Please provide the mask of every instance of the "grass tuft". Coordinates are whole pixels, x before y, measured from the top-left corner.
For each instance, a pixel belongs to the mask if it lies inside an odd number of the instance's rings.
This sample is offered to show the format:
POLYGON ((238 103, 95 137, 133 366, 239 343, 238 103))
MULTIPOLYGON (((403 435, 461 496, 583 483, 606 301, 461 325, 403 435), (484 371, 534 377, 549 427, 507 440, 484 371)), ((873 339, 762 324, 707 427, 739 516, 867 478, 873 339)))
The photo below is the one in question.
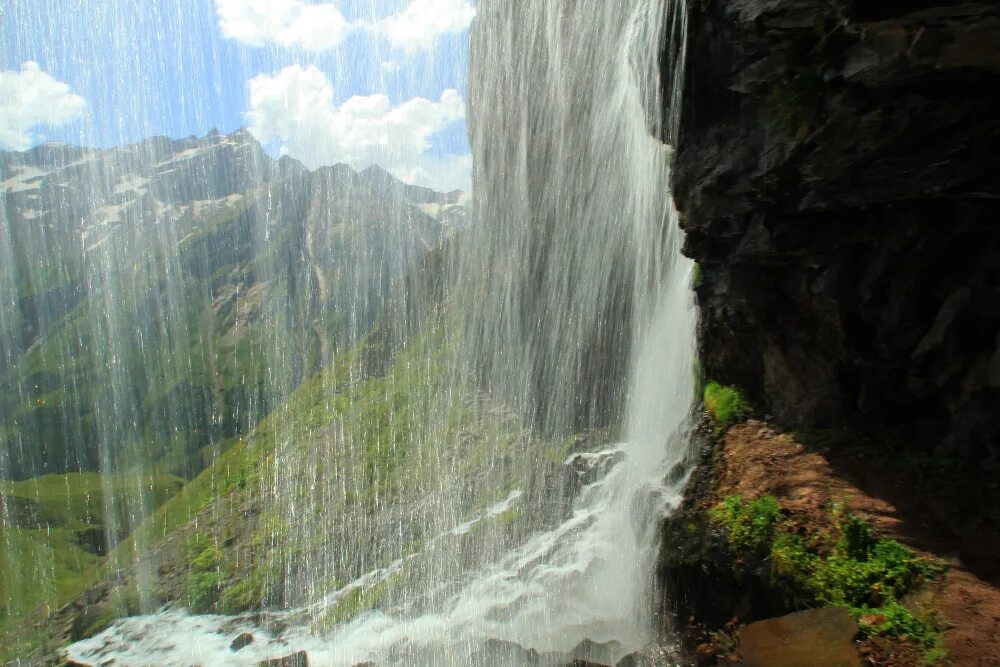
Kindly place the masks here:
POLYGON ((751 406, 742 396, 736 387, 723 385, 713 381, 707 384, 704 390, 703 399, 705 407, 710 414, 715 425, 717 434, 723 432, 730 426, 751 416, 753 412, 751 406))

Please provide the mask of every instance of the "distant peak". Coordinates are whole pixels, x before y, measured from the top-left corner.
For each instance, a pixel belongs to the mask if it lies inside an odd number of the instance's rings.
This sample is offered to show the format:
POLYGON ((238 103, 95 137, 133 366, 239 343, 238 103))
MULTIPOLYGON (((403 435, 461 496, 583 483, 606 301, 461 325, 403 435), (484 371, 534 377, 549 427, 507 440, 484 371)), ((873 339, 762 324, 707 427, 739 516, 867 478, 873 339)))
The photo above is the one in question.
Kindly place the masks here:
POLYGON ((383 180, 396 181, 398 180, 389 172, 383 168, 375 164, 373 164, 358 173, 369 178, 378 178, 383 180))

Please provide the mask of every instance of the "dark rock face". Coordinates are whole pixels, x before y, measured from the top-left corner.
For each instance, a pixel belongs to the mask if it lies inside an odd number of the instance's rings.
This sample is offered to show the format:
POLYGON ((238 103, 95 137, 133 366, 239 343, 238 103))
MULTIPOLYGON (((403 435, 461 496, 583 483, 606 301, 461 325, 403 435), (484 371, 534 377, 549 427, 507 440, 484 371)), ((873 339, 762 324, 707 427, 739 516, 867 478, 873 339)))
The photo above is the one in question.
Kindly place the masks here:
POLYGON ((972 461, 998 456, 1000 400, 1000 78, 1000 8, 996 4, 911 0, 877 3, 842 0, 689 1, 689 42, 684 100, 675 169, 675 195, 688 237, 685 252, 701 264, 702 363, 709 377, 740 385, 755 402, 790 427, 824 426, 845 423, 902 429, 903 436, 972 461))

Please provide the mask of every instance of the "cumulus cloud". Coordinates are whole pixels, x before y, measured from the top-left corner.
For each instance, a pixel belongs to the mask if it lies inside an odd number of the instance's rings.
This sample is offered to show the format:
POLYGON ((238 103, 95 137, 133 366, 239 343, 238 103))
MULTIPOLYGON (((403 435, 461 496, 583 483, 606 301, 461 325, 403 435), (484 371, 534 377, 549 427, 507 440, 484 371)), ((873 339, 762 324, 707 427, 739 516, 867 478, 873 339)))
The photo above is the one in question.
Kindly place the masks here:
POLYGON ((435 155, 430 152, 431 136, 464 117, 464 102, 456 90, 447 88, 436 101, 416 96, 394 107, 384 94, 351 97, 338 106, 334 102, 334 88, 328 78, 315 66, 292 65, 273 75, 259 75, 249 81, 248 129, 262 143, 278 147, 280 153, 298 159, 310 168, 342 162, 360 170, 375 163, 403 180, 440 189, 469 188, 468 156, 435 155))
POLYGON ((216 7, 220 28, 224 37, 234 39, 253 46, 262 46, 273 42, 284 47, 298 47, 312 51, 322 51, 336 48, 353 27, 333 4, 312 4, 297 0, 216 0, 216 7))
POLYGON ((277 44, 287 48, 296 47, 312 51, 334 50, 351 31, 362 30, 385 37, 394 46, 409 51, 424 48, 431 49, 441 36, 463 31, 469 27, 475 11, 469 0, 414 0, 401 12, 379 20, 349 22, 334 4, 314 4, 300 0, 215 0, 220 29, 224 36, 254 46, 277 44))
POLYGON ((59 126, 80 118, 87 104, 81 96, 70 92, 70 87, 42 70, 36 62, 29 61, 22 64, 19 71, 0 71, 0 148, 26 150, 40 138, 35 131, 41 125, 59 126))
POLYGON ((413 0, 404 10, 373 25, 374 31, 382 34, 395 46, 408 51, 432 48, 440 37, 447 34, 459 33, 467 29, 475 15, 475 10, 468 0, 413 0))

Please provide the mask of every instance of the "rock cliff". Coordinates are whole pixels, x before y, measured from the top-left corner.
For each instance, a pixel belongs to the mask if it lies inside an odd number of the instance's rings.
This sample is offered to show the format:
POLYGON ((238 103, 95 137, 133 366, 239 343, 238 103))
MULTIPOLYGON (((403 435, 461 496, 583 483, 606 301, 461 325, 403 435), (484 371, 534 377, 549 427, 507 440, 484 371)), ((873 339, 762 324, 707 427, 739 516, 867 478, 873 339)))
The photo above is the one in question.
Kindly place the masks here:
POLYGON ((1000 7, 993 3, 952 3, 941 0, 896 0, 876 3, 845 0, 690 0, 685 85, 675 168, 675 196, 687 234, 685 252, 700 264, 701 360, 707 376, 740 385, 752 400, 789 428, 847 425, 893 430, 900 437, 972 462, 997 458, 1000 427, 1000 215, 1000 7))

